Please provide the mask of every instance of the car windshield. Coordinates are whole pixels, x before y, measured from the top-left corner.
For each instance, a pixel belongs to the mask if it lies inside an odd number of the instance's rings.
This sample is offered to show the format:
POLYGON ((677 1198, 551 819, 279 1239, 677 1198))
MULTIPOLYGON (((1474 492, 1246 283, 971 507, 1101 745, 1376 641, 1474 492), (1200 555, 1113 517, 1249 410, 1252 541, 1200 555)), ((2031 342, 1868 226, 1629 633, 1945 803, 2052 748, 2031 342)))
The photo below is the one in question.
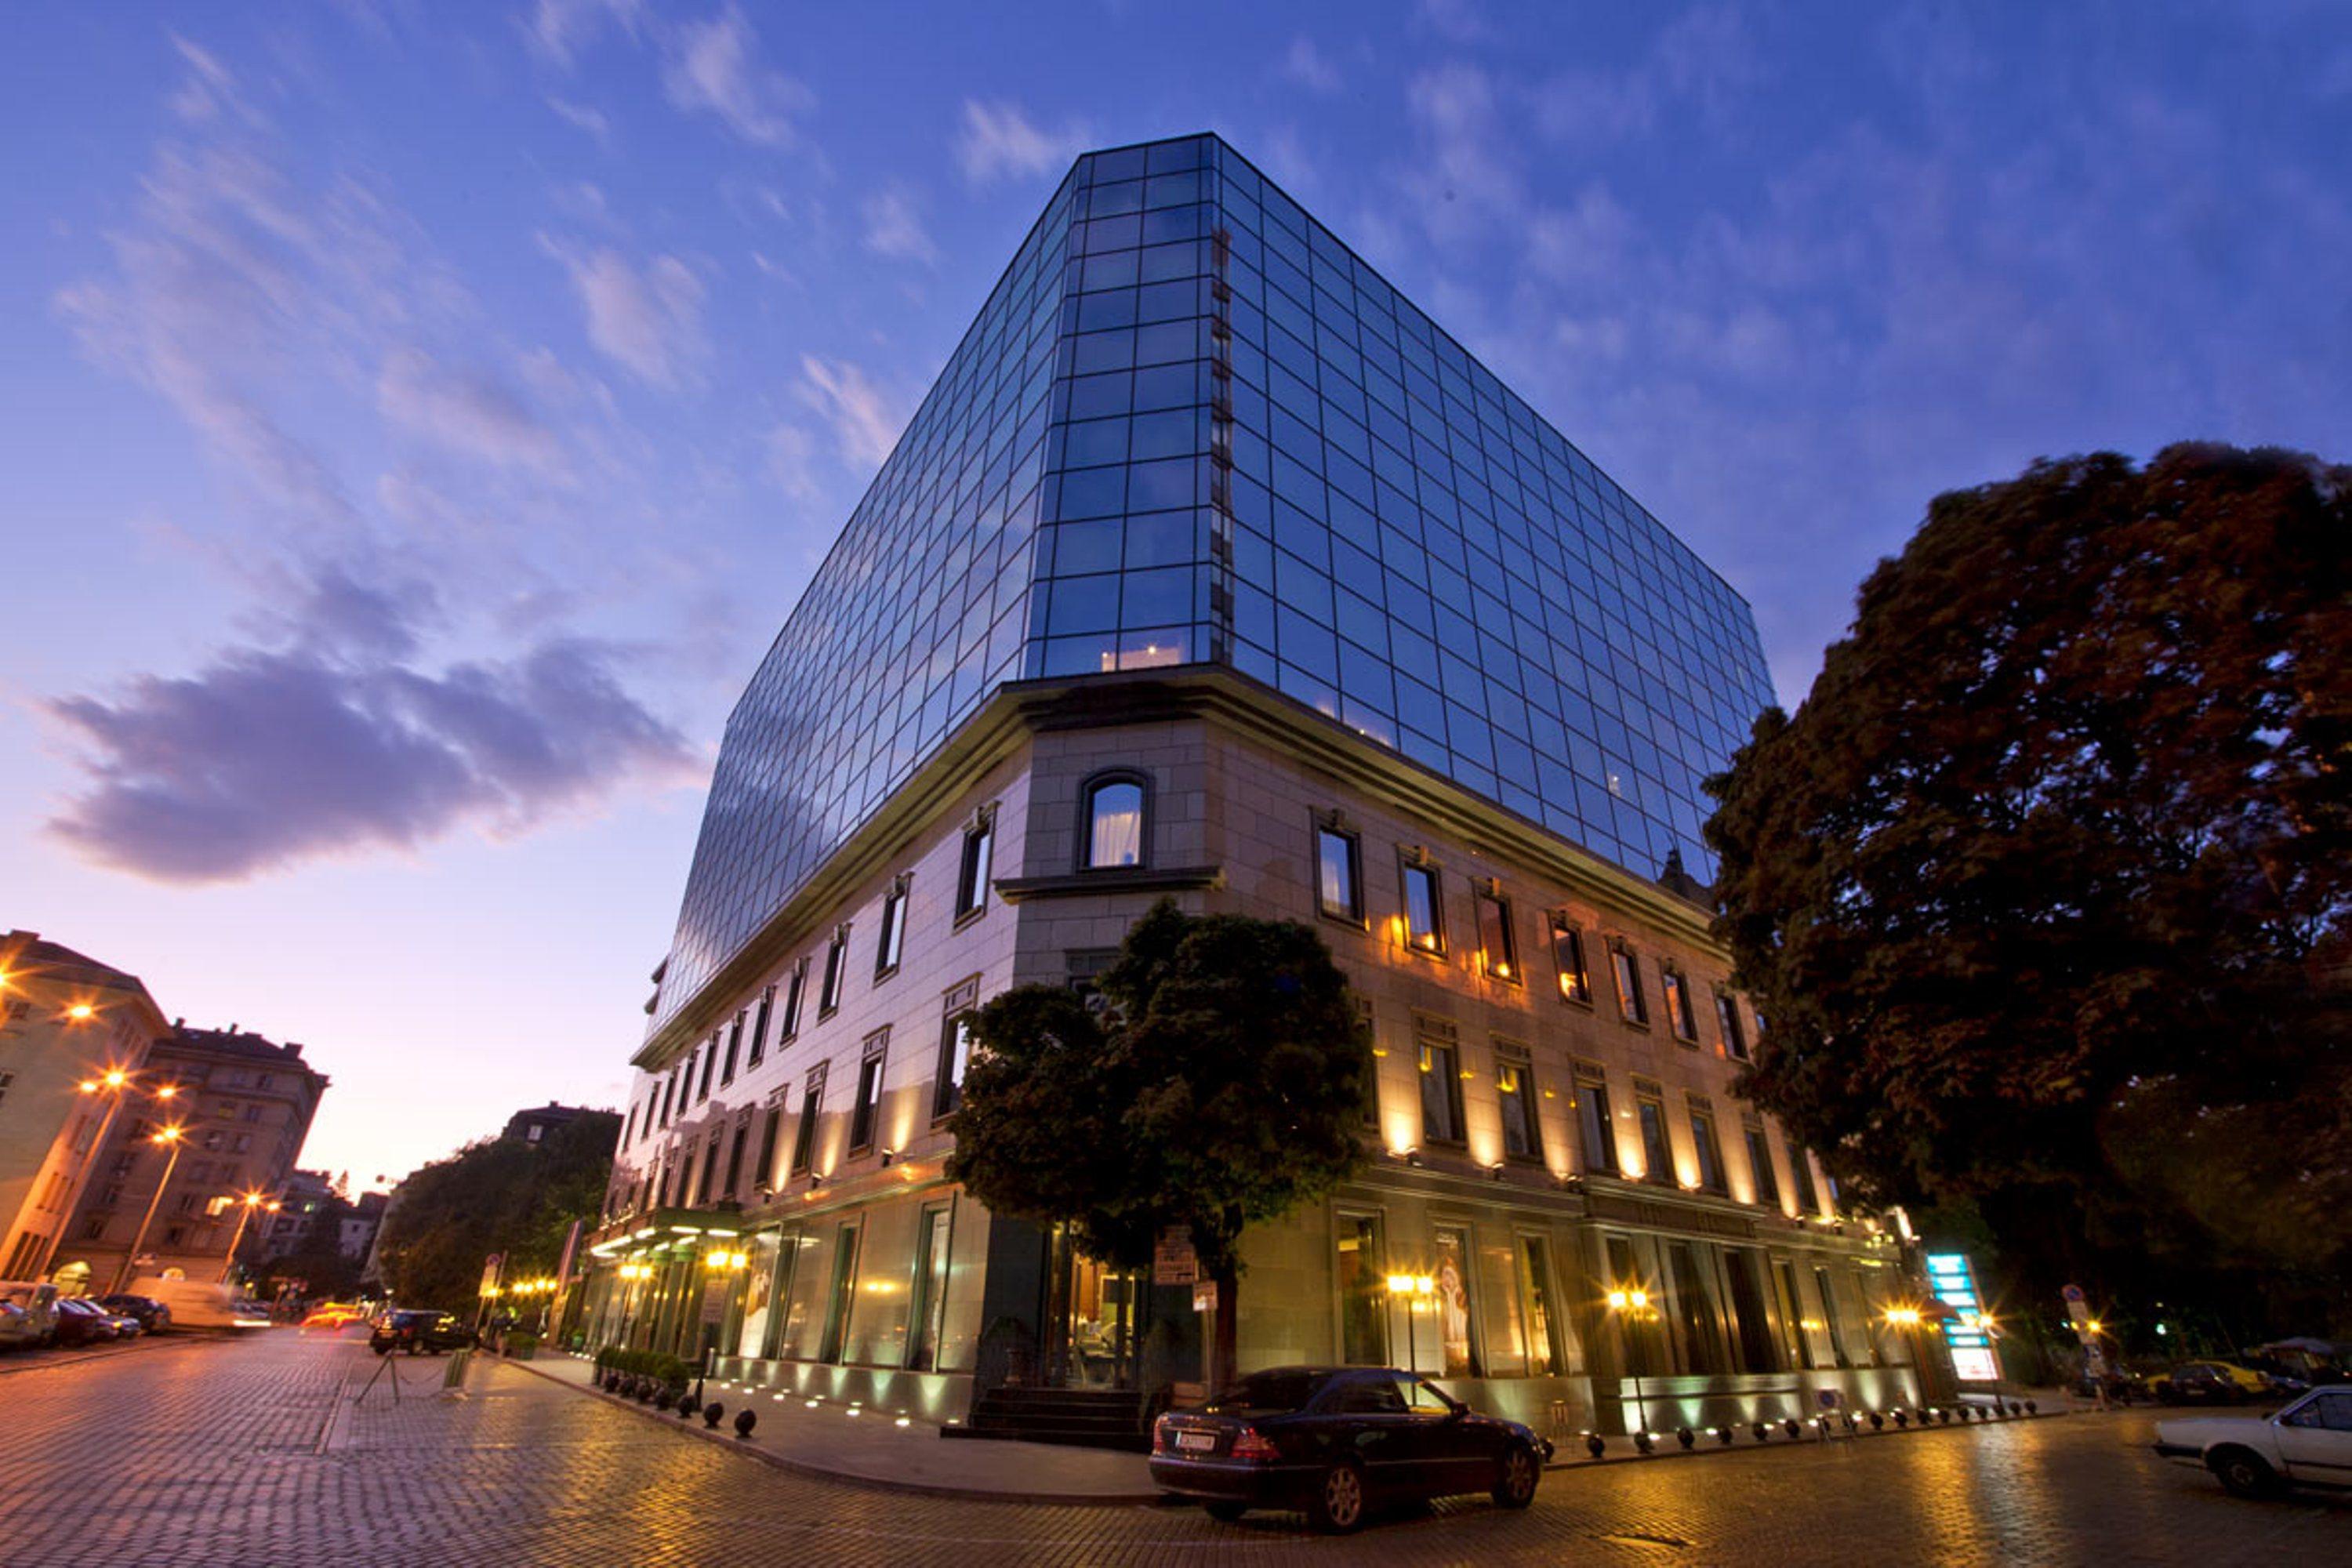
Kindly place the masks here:
POLYGON ((1304 1409, 1328 1379, 1328 1374, 1294 1369, 1264 1372, 1245 1377, 1223 1392, 1205 1407, 1212 1413, 1229 1415, 1284 1413, 1304 1409))

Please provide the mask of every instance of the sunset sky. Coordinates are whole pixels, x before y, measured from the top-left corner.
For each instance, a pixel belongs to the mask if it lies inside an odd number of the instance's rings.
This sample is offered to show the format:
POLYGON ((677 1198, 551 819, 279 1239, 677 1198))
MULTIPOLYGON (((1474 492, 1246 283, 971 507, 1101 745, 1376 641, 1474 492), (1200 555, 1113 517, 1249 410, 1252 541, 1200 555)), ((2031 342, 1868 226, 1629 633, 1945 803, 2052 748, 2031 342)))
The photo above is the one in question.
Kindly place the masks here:
POLYGON ((544 1100, 617 1104, 653 967, 667 947, 721 721, 824 550, 1076 151, 1203 129, 1223 132, 1477 353, 1750 598, 1784 700, 1800 700, 1864 573, 1902 542, 1937 490, 2009 475, 2038 456, 2205 437, 2351 455, 2352 22, 2341 6, 1477 4, 860 5, 565 0, 522 4, 341 3, 17 7, 0 73, 0 918, 142 975, 167 1015, 298 1040, 333 1080, 303 1161, 374 1185, 544 1100))

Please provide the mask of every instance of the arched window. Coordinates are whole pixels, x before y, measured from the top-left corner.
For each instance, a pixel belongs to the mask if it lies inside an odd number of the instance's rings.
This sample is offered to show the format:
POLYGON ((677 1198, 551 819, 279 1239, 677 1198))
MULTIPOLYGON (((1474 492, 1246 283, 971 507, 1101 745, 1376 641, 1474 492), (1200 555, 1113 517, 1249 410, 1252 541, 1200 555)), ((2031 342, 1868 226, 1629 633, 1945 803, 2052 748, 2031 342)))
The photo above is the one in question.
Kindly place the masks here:
POLYGON ((1083 794, 1084 809, 1081 826, 1081 869, 1141 867, 1144 860, 1147 795, 1141 777, 1124 773, 1102 777, 1090 783, 1083 794))

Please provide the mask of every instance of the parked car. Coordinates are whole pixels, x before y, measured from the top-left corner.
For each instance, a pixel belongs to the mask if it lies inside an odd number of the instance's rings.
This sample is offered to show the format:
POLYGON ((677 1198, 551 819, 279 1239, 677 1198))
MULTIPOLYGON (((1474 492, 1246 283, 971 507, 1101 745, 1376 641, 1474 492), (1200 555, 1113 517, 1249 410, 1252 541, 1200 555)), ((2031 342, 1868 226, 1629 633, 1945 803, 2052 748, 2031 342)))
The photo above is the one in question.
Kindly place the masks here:
POLYGON ((2190 1404, 2239 1404, 2269 1396, 2273 1389, 2264 1374, 2227 1362, 2208 1359, 2180 1363, 2150 1383, 2150 1393, 2161 1403, 2171 1405, 2190 1404))
POLYGON ((1552 1446, 1523 1425, 1475 1413, 1414 1373, 1394 1369, 1283 1367, 1253 1373, 1198 1410, 1170 1411, 1156 1421, 1150 1468, 1154 1483, 1173 1497, 1202 1500, 1213 1517, 1230 1522, 1250 1509, 1303 1509, 1317 1529, 1339 1533, 1355 1530, 1376 1502, 1485 1491, 1504 1508, 1526 1508, 1532 1500, 1552 1446))
POLYGON ((167 1304, 150 1297, 122 1293, 95 1298, 97 1304, 117 1316, 133 1319, 143 1331, 152 1333, 169 1330, 173 1321, 171 1309, 167 1304))
POLYGON ((8 1310, 0 1313, 0 1347, 39 1346, 53 1343, 57 1336, 57 1286, 44 1282, 0 1281, 0 1306, 8 1310))
POLYGON ((2173 1418, 2158 1422, 2155 1451, 2161 1457, 2210 1468, 2231 1493, 2244 1497, 2266 1497, 2294 1487, 2352 1489, 2352 1385, 2315 1389, 2271 1416, 2210 1416, 2173 1418))
POLYGON ((470 1347, 476 1343, 475 1331, 455 1314, 421 1310, 396 1310, 383 1313, 376 1319, 369 1339, 370 1347, 380 1354, 404 1349, 413 1355, 470 1347))
POLYGON ((61 1298, 58 1302, 57 1343, 68 1346, 84 1346, 112 1342, 121 1337, 121 1323, 129 1320, 120 1320, 84 1298, 61 1298))

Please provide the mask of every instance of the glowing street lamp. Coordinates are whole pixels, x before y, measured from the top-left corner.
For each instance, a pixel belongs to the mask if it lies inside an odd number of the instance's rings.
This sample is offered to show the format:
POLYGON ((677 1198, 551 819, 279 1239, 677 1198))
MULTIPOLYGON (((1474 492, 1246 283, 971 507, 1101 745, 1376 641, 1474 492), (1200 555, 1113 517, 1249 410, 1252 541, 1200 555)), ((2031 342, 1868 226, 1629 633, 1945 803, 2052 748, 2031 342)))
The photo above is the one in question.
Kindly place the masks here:
MULTIPOLYGON (((120 1110, 126 1090, 147 1093, 155 1100, 168 1101, 177 1095, 179 1086, 166 1082, 152 1090, 141 1090, 133 1072, 117 1065, 79 1083, 78 1091, 85 1095, 105 1094, 111 1097, 89 1148, 95 1152, 104 1151, 113 1121, 120 1110)), ((30 1274, 33 1279, 46 1278, 64 1235, 61 1226, 58 1234, 49 1239, 30 1274)), ((96 1012, 88 1003, 78 1003, 65 1010, 69 1020, 87 1022, 96 1012)))
MULTIPOLYGON (((1617 1288, 1608 1292, 1606 1301, 1611 1311, 1633 1321, 1649 1321, 1654 1315, 1650 1310, 1650 1299, 1645 1289, 1638 1288, 1617 1288)), ((1628 1368, 1633 1383, 1636 1409, 1637 1432, 1647 1432, 1646 1413, 1633 1336, 1629 1331, 1624 1338, 1628 1368)))
POLYGON ((1431 1275, 1389 1274, 1385 1283, 1391 1297, 1403 1297, 1408 1315, 1407 1331, 1409 1371, 1417 1376, 1417 1327, 1412 1314, 1428 1309, 1422 1304, 1434 1297, 1436 1288, 1434 1279, 1431 1275))
POLYGON ((162 1178, 128 1251, 117 1269, 110 1293, 121 1293, 128 1283, 145 1237, 173 1174, 184 1141, 184 1128, 178 1124, 170 1124, 152 1134, 150 1141, 170 1151, 162 1178))
POLYGON ((279 1206, 276 1202, 268 1200, 267 1194, 257 1190, 250 1190, 233 1200, 241 1206, 241 1211, 229 1245, 220 1277, 221 1282, 226 1282, 233 1268, 243 1233, 257 1208, 266 1206, 273 1210, 279 1206))

